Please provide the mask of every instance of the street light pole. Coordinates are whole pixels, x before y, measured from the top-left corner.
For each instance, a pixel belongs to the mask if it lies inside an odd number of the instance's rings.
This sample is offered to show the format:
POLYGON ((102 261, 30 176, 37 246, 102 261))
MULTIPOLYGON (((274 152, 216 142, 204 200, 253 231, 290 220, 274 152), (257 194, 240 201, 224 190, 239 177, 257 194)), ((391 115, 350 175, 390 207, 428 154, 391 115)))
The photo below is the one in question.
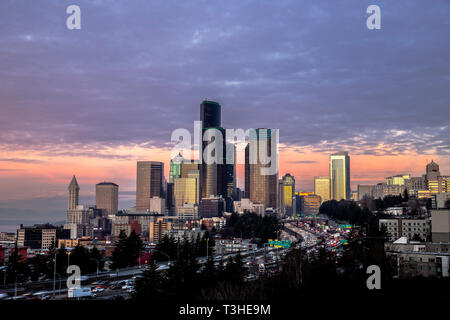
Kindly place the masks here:
POLYGON ((17 276, 18 276, 16 273, 15 282, 15 291, 14 298, 16 301, 17 295, 17 276))
POLYGON ((207 238, 206 241, 206 252, 207 254, 206 257, 208 261, 208 244, 209 238, 207 238))
POLYGON ((98 280, 99 265, 99 260, 94 258, 90 258, 90 260, 92 260, 96 261, 96 267, 97 265, 96 273, 96 277, 98 280))
POLYGON ((53 287, 53 297, 55 297, 55 293, 56 275, 56 251, 55 249, 54 265, 54 272, 53 287))

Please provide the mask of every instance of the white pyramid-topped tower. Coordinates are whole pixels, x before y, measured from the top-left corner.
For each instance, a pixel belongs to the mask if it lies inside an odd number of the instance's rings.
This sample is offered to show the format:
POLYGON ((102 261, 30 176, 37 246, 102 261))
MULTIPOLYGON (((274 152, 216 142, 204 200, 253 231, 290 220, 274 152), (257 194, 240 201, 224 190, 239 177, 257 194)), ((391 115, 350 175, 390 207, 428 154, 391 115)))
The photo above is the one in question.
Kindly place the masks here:
POLYGON ((74 175, 68 188, 69 193, 68 210, 74 210, 77 208, 79 200, 79 192, 80 188, 77 182, 75 175, 74 175))

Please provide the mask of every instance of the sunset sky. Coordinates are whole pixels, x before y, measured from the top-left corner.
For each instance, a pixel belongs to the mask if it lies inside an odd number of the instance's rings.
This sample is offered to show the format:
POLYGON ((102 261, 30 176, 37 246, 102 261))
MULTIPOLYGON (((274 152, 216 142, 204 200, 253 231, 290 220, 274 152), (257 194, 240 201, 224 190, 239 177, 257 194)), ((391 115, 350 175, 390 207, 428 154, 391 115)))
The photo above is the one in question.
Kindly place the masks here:
MULTIPOLYGON (((449 0, 420 1, 402 0, 394 1, 206 0, 76 1, 50 0, 43 1, 1 0, 0 5, 0 230, 13 230, 20 224, 64 220, 67 203, 67 186, 75 173, 81 188, 81 203, 93 203, 95 183, 112 180, 120 186, 120 208, 128 208, 134 204, 136 160, 165 161, 167 177, 172 144, 170 138, 173 130, 179 128, 193 129, 193 121, 199 119, 199 105, 205 97, 222 104, 222 125, 227 128, 280 128, 280 177, 288 172, 295 176, 298 190, 313 190, 313 176, 328 174, 328 157, 331 152, 348 150, 351 158, 351 183, 354 190, 359 182, 364 184, 381 182, 386 176, 402 173, 423 175, 426 163, 432 159, 440 165, 442 174, 450 174, 450 4, 449 0), (82 8, 82 30, 66 29, 66 6, 75 3, 82 8), (368 30, 366 8, 371 4, 378 4, 382 11, 382 30, 368 30)), ((241 169, 237 183, 242 186, 243 178, 241 169)))

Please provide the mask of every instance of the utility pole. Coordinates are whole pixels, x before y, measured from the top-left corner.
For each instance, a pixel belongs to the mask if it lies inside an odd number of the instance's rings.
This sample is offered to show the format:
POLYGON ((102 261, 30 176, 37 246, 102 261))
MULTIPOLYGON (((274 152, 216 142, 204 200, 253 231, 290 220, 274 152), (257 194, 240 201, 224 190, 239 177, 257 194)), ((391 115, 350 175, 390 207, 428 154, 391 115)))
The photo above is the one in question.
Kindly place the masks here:
POLYGON ((53 287, 53 297, 55 297, 56 281, 56 255, 57 253, 55 249, 54 264, 54 272, 53 287))
POLYGON ((16 301, 17 295, 17 276, 18 276, 16 273, 15 282, 15 291, 14 298, 16 301))

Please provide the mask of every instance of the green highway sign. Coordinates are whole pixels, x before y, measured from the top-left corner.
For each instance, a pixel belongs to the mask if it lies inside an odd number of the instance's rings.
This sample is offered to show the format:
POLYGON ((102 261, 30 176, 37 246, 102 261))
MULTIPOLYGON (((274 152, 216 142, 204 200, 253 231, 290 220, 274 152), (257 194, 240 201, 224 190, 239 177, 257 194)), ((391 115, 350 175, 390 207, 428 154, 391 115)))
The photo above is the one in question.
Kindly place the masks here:
POLYGON ((291 246, 291 241, 287 240, 279 240, 275 239, 275 240, 270 239, 269 238, 268 243, 271 247, 284 248, 290 248, 291 246))

